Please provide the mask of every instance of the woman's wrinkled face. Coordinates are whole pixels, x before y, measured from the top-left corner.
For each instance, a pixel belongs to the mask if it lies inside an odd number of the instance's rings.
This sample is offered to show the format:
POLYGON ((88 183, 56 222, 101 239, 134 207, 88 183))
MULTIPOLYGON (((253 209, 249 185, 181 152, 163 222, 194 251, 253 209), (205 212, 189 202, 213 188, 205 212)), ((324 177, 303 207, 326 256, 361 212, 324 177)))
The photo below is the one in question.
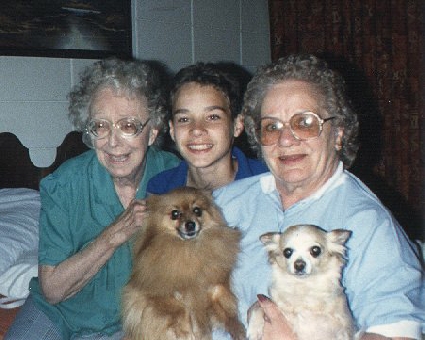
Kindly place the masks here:
MULTIPOLYGON (((319 137, 303 141, 297 140, 286 125, 281 132, 275 145, 262 146, 262 152, 264 159, 275 178, 277 186, 290 191, 299 188, 306 192, 312 193, 322 185, 334 172, 338 164, 339 159, 336 149, 336 144, 341 142, 342 130, 333 128, 329 120, 323 126, 323 130, 319 137)), ((324 111, 321 104, 322 95, 310 84, 304 81, 288 80, 275 85, 268 90, 261 106, 261 117, 277 118, 286 124, 294 114, 310 111, 317 114, 323 119, 332 115, 324 111)))
POLYGON ((229 101, 227 97, 221 92, 217 90, 212 86, 208 86, 201 85, 195 82, 190 82, 182 86, 176 94, 172 104, 173 118, 170 122, 170 135, 175 142, 178 150, 184 159, 190 164, 198 168, 207 167, 216 164, 230 156, 234 138, 238 136, 243 130, 243 124, 240 115, 234 121, 231 116, 229 101))
MULTIPOLYGON (((151 128, 148 123, 145 128, 139 134, 134 137, 123 137, 118 128, 112 128, 108 136, 104 138, 92 141, 99 161, 104 166, 114 179, 129 179, 130 181, 139 180, 143 174, 147 147, 153 143, 157 135, 158 131, 151 128)), ((144 123, 148 120, 148 114, 146 98, 129 97, 122 95, 118 95, 111 89, 106 88, 97 92, 92 100, 90 111, 90 118, 105 119, 113 123, 115 123, 122 118, 133 117, 144 123)))

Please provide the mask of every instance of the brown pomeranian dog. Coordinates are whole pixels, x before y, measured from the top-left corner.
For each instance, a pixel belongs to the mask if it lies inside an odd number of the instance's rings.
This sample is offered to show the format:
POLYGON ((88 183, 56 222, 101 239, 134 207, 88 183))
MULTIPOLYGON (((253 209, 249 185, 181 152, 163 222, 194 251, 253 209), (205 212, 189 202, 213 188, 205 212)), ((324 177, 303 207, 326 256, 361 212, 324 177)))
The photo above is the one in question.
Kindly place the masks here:
POLYGON ((210 192, 183 186, 163 195, 150 195, 147 200, 148 213, 145 224, 136 238, 134 245, 133 271, 130 279, 123 292, 123 327, 127 339, 136 340, 162 340, 181 339, 202 340, 212 339, 212 331, 216 328, 223 328, 235 339, 240 340, 245 339, 245 329, 238 319, 237 308, 237 300, 230 288, 230 276, 239 252, 240 231, 227 226, 220 211, 214 203, 210 192))

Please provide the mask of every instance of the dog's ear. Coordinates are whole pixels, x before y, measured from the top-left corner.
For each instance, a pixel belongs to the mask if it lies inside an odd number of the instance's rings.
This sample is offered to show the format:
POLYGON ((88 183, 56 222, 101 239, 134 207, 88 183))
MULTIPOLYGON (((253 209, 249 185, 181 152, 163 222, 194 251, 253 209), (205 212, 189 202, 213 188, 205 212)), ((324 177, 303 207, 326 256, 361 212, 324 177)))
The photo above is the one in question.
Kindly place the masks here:
POLYGON ((278 249, 279 242, 281 234, 282 233, 274 232, 268 232, 270 233, 266 233, 260 236, 260 240, 265 246, 268 251, 273 251, 277 249, 278 249))
POLYGON ((344 256, 345 252, 345 248, 344 245, 348 239, 351 235, 351 231, 342 229, 336 229, 331 231, 330 230, 327 234, 328 246, 329 251, 344 256))
POLYGON ((146 199, 146 203, 148 207, 148 208, 153 207, 155 206, 160 198, 161 195, 153 194, 148 194, 147 198, 146 199))
POLYGON ((202 193, 203 194, 207 197, 211 199, 213 199, 213 190, 206 188, 201 188, 203 189, 199 189, 202 193))
POLYGON ((351 235, 352 232, 348 230, 340 229, 336 229, 329 232, 328 233, 329 240, 334 243, 341 244, 339 245, 344 245, 348 239, 351 235))

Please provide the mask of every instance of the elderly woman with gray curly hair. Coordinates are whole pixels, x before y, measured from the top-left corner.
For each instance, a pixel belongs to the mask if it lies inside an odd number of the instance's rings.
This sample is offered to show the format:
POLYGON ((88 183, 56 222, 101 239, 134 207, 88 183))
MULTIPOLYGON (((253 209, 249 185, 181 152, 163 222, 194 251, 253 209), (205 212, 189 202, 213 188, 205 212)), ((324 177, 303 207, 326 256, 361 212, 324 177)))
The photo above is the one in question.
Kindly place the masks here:
POLYGON ((358 148, 358 121, 344 93, 344 80, 323 61, 312 55, 292 55, 259 69, 247 87, 244 104, 245 124, 249 139, 269 168, 269 173, 237 181, 215 192, 216 201, 221 208, 229 225, 239 226, 243 234, 242 245, 238 266, 233 274, 235 292, 239 300, 239 309, 241 317, 245 316, 251 305, 259 304, 266 314, 262 340, 294 339, 293 330, 271 300, 266 298, 271 281, 271 270, 266 251, 258 238, 266 232, 284 232, 290 225, 310 224, 319 226, 326 230, 346 229, 351 231, 351 236, 347 243, 347 264, 343 271, 342 282, 350 309, 361 333, 361 339, 420 339, 425 319, 425 308, 423 272, 417 250, 388 210, 364 184, 347 170, 354 162, 358 148))
POLYGON ((39 257, 39 276, 30 282, 30 295, 7 334, 5 339, 119 339, 123 337, 120 324, 120 297, 122 287, 126 284, 131 272, 131 246, 129 241, 142 224, 146 209, 144 198, 148 180, 158 173, 178 164, 178 158, 156 147, 164 129, 165 101, 156 71, 147 63, 139 61, 124 61, 113 58, 94 63, 82 73, 80 83, 70 92, 69 116, 75 127, 83 132, 83 141, 92 149, 64 163, 57 171, 41 181, 40 187, 41 203, 39 257))

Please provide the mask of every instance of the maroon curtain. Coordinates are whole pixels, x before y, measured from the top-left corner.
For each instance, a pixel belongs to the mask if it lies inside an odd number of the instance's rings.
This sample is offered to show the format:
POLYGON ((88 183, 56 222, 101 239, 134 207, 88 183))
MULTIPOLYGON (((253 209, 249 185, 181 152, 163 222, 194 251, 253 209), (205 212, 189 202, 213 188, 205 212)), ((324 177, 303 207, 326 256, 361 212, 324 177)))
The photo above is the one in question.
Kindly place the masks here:
POLYGON ((269 0, 272 59, 275 60, 282 56, 292 53, 305 52, 314 53, 326 58, 343 73, 347 81, 351 96, 359 112, 361 127, 360 138, 362 145, 353 171, 363 179, 393 211, 412 237, 424 238, 425 197, 424 188, 424 128, 424 77, 424 0, 269 0))

